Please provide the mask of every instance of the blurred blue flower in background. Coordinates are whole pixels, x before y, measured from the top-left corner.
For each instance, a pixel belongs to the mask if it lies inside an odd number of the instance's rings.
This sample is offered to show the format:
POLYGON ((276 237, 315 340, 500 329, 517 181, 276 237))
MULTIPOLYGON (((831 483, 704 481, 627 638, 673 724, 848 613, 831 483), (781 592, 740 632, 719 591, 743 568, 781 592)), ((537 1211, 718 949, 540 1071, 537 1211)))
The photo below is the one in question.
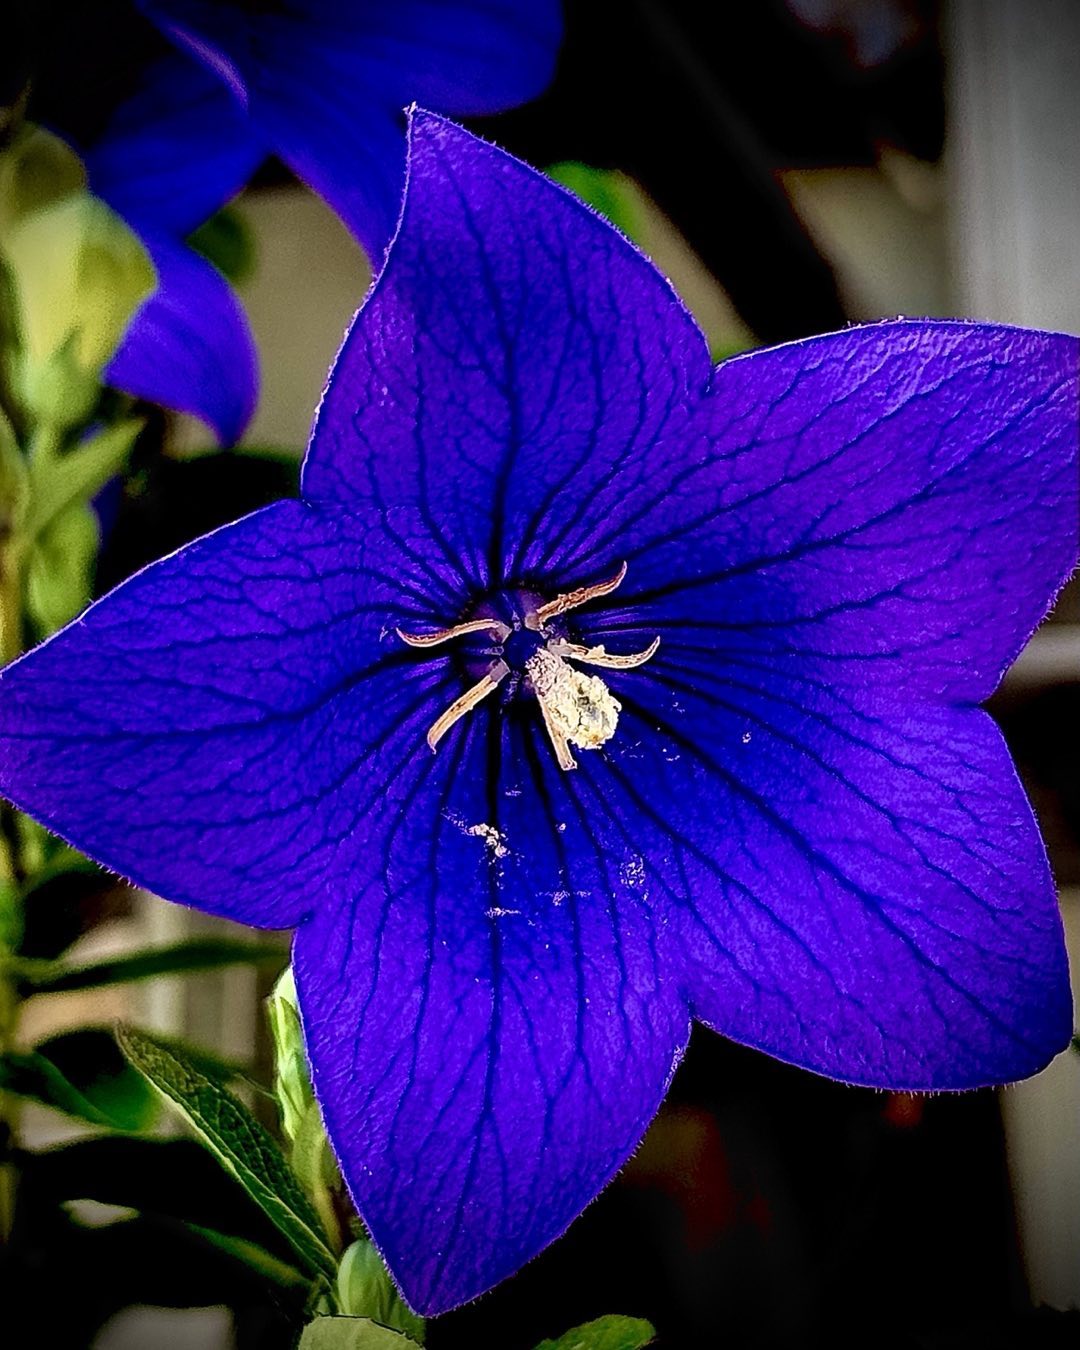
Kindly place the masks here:
POLYGON ((117 110, 99 138, 83 149, 92 189, 124 216, 143 238, 159 275, 158 289, 136 317, 108 372, 108 381, 132 394, 203 417, 226 443, 236 441, 252 414, 257 390, 257 357, 242 309, 219 272, 181 242, 240 189, 263 159, 275 153, 332 205, 378 267, 399 211, 405 164, 405 106, 414 101, 463 117, 498 112, 537 95, 551 78, 562 31, 559 0, 284 0, 264 6, 191 0, 139 0, 139 7, 178 48, 146 67, 137 88, 117 110))
POLYGON ((704 339, 663 278, 614 229, 539 174, 434 115, 416 114, 403 224, 332 373, 304 465, 301 501, 278 502, 142 571, 0 677, 0 785, 10 798, 108 867, 169 898, 257 926, 297 926, 293 965, 314 1083, 331 1140, 362 1218, 414 1309, 437 1313, 482 1293, 556 1238, 625 1161, 659 1106, 696 1018, 733 1039, 835 1079, 893 1089, 961 1089, 1030 1075, 1069 1041, 1071 1013, 1061 922, 1041 840, 997 728, 980 708, 1076 563, 1077 339, 965 322, 898 321, 849 330, 711 364, 704 339))

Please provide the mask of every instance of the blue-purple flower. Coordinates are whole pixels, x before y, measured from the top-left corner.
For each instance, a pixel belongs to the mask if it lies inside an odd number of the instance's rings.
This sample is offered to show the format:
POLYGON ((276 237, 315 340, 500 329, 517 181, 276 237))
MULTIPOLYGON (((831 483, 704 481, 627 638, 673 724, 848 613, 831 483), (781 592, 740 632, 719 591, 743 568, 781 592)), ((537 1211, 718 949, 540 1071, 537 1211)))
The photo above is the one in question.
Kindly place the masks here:
POLYGON ((998 731, 980 709, 1076 561, 1079 342, 1069 337, 964 322, 886 322, 742 356, 711 370, 703 337, 662 278, 620 235, 543 177, 434 115, 415 115, 405 212, 385 267, 345 342, 317 417, 298 500, 264 509, 138 574, 0 678, 0 783, 13 800, 103 863, 171 899, 260 926, 298 925, 293 960, 315 1084, 331 1139, 360 1212, 412 1306, 436 1313, 485 1291, 557 1236, 624 1162, 659 1105, 695 1018, 746 1044, 839 1080, 901 1089, 957 1089, 1015 1079, 1036 1071, 1069 1039, 1070 1001, 1060 923, 1043 847, 998 731))
POLYGON ((139 231, 159 272, 159 289, 138 314, 108 373, 111 382, 131 393, 201 416, 226 443, 238 439, 254 408, 257 379, 256 355, 242 310, 222 277, 181 241, 239 190, 262 160, 274 152, 332 205, 378 266, 398 216, 405 169, 404 107, 415 100, 456 116, 486 114, 512 107, 540 93, 551 77, 562 32, 560 0, 285 0, 258 7, 235 0, 138 0, 138 6, 177 48, 142 72, 139 88, 117 109, 102 137, 84 149, 92 187, 139 231))

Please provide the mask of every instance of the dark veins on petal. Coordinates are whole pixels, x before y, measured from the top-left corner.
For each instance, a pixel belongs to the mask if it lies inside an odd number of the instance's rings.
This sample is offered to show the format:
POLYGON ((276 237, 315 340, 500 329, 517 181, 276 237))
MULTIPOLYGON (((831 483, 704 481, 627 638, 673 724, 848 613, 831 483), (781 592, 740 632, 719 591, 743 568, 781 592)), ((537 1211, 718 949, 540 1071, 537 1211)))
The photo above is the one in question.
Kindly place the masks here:
POLYGON ((304 504, 280 503, 143 572, 2 677, 0 777, 12 797, 106 863, 166 895, 255 923, 299 923, 294 961, 313 1074, 331 1137, 360 1212, 414 1308, 436 1313, 485 1291, 559 1234, 629 1155, 660 1102, 695 1015, 729 1036, 835 1078, 894 1088, 962 1088, 1033 1073, 1068 1039, 1070 1012, 1060 921, 1041 843, 997 730, 977 707, 1030 633, 1076 558, 1077 342, 987 325, 924 321, 880 324, 747 355, 710 372, 703 339, 662 278, 612 230, 549 182, 437 117, 414 115, 408 193, 399 235, 330 377, 303 472, 304 504))

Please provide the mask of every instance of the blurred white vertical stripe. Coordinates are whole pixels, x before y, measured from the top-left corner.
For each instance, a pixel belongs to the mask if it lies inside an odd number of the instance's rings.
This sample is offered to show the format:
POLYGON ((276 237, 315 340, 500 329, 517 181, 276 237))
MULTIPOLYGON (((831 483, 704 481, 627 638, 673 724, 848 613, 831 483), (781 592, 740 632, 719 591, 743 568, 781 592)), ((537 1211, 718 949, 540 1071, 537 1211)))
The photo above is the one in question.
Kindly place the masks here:
MULTIPOLYGON (((184 998, 184 976, 160 976, 135 986, 138 1002, 137 1019, 142 1026, 166 1035, 182 1036, 185 1031, 184 998)), ((141 923, 143 941, 147 947, 166 947, 185 940, 191 935, 190 912, 175 904, 168 904, 150 893, 140 890, 137 894, 138 913, 141 923)))
MULTIPOLYGON (((952 236, 957 312, 986 319, 1080 333, 1080 4, 1075 0, 955 0, 944 7, 950 103, 949 156, 953 203, 952 236)), ((1034 1300, 1060 1308, 1080 1305, 1080 1056, 1064 1053, 1039 1077, 1003 1092, 1002 1100, 1021 1237, 1034 1300)), ((1063 895, 1063 910, 1069 935, 1075 993, 1080 994, 1080 892, 1063 895)), ((1076 625, 1062 625, 1053 631, 1059 648, 1079 651, 1076 625)))
POLYGON ((945 6, 950 118, 948 155, 953 186, 953 241, 958 310, 977 318, 1077 332, 1080 328, 1080 4, 1072 0, 955 0, 945 6))

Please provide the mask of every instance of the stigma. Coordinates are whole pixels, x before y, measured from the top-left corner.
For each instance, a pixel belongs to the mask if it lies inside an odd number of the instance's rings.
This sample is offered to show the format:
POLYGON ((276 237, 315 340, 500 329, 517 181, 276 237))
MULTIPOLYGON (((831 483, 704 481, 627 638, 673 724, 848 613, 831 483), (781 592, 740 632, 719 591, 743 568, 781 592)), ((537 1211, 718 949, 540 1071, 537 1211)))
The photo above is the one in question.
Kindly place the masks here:
POLYGON ((660 644, 657 636, 644 651, 628 654, 610 654, 603 645, 591 646, 571 642, 550 630, 551 621, 617 589, 626 575, 625 562, 613 578, 558 595, 552 601, 529 603, 519 622, 512 626, 496 618, 477 618, 427 634, 396 633, 409 646, 421 649, 432 648, 471 634, 488 633, 496 645, 489 653, 494 657, 485 673, 441 714, 427 731, 427 743, 434 752, 442 738, 463 717, 496 690, 508 676, 517 675, 538 703, 543 723, 560 768, 567 771, 578 766, 570 748, 597 750, 614 736, 621 707, 600 677, 577 670, 575 664, 611 669, 632 669, 650 660, 660 644))

